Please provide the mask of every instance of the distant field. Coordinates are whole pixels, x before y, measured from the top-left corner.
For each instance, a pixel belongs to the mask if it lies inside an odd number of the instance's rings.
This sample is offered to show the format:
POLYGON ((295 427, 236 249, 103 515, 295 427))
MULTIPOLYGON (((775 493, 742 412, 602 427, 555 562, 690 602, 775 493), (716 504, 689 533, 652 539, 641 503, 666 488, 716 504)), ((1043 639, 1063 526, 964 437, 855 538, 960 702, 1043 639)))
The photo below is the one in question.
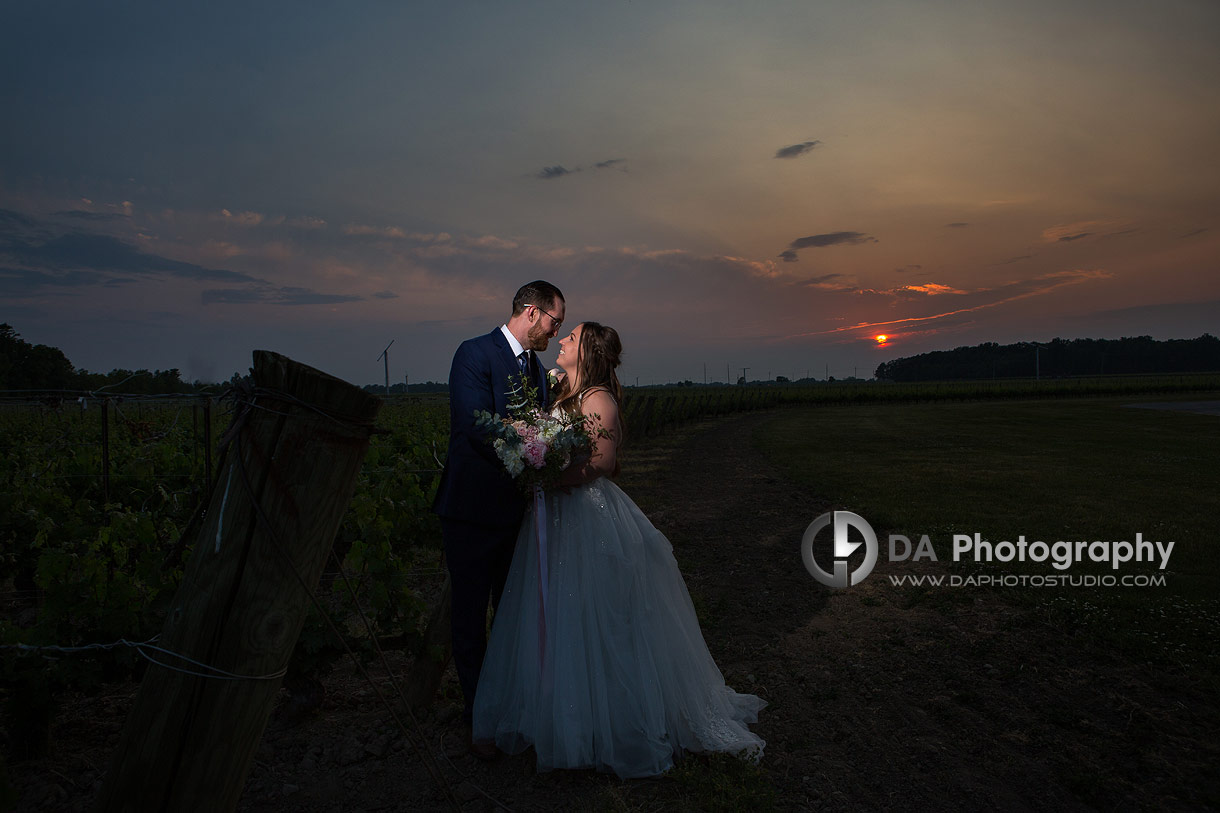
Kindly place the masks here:
MULTIPOLYGON (((1022 600, 1050 602, 1113 631, 1124 628, 1150 639, 1166 634, 1184 650, 1198 645, 1210 651, 1207 660, 1217 660, 1212 635, 1220 573, 1216 547, 1220 518, 1220 416, 1123 406, 1150 398, 1125 398, 833 406, 792 409, 764 422, 755 436, 760 448, 796 480, 840 507, 863 515, 878 532, 884 550, 887 534, 930 535, 941 563, 950 562, 952 535, 980 533, 992 543, 1025 535, 1028 540, 1134 540, 1137 531, 1148 539, 1175 542, 1163 588, 1062 588, 1010 592, 1022 600), (1151 614, 1164 621, 1149 628, 1151 614)), ((980 572, 1060 573, 1047 564, 970 566, 980 572)), ((1071 573, 1114 573, 1107 565, 1072 567, 1071 573)), ((1154 573, 1155 565, 1129 563, 1122 572, 1154 573)), ((1220 399, 1220 392, 1193 396, 1190 400, 1220 399)))

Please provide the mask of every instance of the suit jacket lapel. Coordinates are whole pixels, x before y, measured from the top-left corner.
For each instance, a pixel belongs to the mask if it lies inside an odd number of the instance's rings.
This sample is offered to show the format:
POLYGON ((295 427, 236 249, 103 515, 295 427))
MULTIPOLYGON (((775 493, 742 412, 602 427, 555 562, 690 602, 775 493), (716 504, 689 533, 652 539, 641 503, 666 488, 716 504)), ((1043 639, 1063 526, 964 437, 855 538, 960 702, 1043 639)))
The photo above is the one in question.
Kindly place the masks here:
POLYGON ((510 365, 514 371, 518 369, 516 357, 513 353, 508 341, 501 330, 498 328, 492 331, 493 342, 500 351, 502 359, 502 363, 510 365))
POLYGON ((507 415, 507 405, 510 399, 508 394, 519 372, 519 366, 510 346, 501 329, 497 328, 490 334, 492 344, 496 351, 489 359, 492 363, 492 379, 491 384, 495 393, 495 397, 498 411, 502 411, 507 415))
POLYGON ((510 379, 515 379, 520 370, 517 358, 502 331, 498 327, 494 332, 496 346, 500 351, 502 373, 498 385, 507 389, 510 379))

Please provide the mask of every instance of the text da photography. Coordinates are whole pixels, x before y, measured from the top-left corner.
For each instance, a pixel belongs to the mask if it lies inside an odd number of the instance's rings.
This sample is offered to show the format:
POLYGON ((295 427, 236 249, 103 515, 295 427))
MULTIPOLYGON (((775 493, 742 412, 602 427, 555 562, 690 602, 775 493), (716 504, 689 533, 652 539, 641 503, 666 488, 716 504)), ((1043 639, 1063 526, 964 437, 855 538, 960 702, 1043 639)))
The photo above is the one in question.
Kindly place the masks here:
MULTIPOLYGON (((1163 572, 1168 566, 1176 542, 1148 539, 1142 531, 1137 531, 1132 538, 1115 540, 1097 539, 1058 539, 1051 541, 1020 534, 1013 540, 990 541, 982 532, 952 534, 948 547, 953 563, 970 562, 978 565, 1005 564, 1045 564, 1062 573, 1084 563, 1106 564, 1114 572, 1132 565, 1151 565, 1163 572)), ((826 586, 840 588, 858 584, 872 572, 880 554, 880 544, 873 528, 862 516, 849 511, 830 511, 816 518, 805 530, 801 544, 802 560, 810 575, 826 586), (821 562, 829 562, 830 570, 824 569, 821 562), (863 547, 863 556, 853 556, 863 547)), ((940 561, 930 534, 894 534, 888 535, 886 554, 890 562, 940 561)), ((1013 584, 1030 585, 1029 576, 1011 578, 1013 584)), ((988 584, 1009 584, 1008 580, 988 580, 988 584)), ((1049 583, 1068 584, 1062 579, 1052 579, 1049 583)), ((1094 578, 1087 582, 1091 585, 1103 583, 1094 578)))

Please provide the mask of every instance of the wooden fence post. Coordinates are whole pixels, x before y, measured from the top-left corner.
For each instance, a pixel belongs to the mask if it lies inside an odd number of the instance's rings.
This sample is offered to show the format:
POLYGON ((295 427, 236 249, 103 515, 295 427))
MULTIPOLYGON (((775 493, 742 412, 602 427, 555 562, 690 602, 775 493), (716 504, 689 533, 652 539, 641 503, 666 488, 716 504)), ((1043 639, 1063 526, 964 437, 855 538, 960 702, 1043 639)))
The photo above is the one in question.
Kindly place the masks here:
POLYGON ((254 351, 253 388, 239 395, 219 478, 157 645, 201 663, 205 668, 160 652, 149 653, 164 665, 149 665, 98 799, 99 811, 228 811, 236 807, 305 616, 341 520, 350 500, 381 401, 345 382, 269 351, 254 351), (223 679, 212 669, 253 679, 223 679))
POLYGON ((109 398, 104 398, 100 400, 101 430, 101 437, 102 471, 104 503, 109 503, 110 497, 110 483, 109 444, 109 398))
POLYGON ((194 403, 192 407, 192 472, 198 466, 199 448, 200 448, 199 437, 199 416, 200 408, 198 403, 194 403))
POLYGON ((204 466, 205 499, 210 502, 212 496, 211 489, 213 480, 212 459, 213 443, 212 420, 212 397, 208 396, 205 400, 203 408, 205 461, 204 466))

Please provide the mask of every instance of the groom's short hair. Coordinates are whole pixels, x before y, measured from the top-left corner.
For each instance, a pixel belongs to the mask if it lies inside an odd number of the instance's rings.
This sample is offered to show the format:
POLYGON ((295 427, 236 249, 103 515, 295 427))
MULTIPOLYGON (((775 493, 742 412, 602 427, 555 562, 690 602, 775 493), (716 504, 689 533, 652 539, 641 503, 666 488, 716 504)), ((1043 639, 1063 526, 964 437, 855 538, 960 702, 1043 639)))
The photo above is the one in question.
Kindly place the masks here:
POLYGON ((511 315, 516 316, 522 313, 527 306, 534 306, 546 310, 550 309, 555 300, 565 300, 559 289, 551 283, 541 280, 536 280, 521 287, 514 296, 511 315))

